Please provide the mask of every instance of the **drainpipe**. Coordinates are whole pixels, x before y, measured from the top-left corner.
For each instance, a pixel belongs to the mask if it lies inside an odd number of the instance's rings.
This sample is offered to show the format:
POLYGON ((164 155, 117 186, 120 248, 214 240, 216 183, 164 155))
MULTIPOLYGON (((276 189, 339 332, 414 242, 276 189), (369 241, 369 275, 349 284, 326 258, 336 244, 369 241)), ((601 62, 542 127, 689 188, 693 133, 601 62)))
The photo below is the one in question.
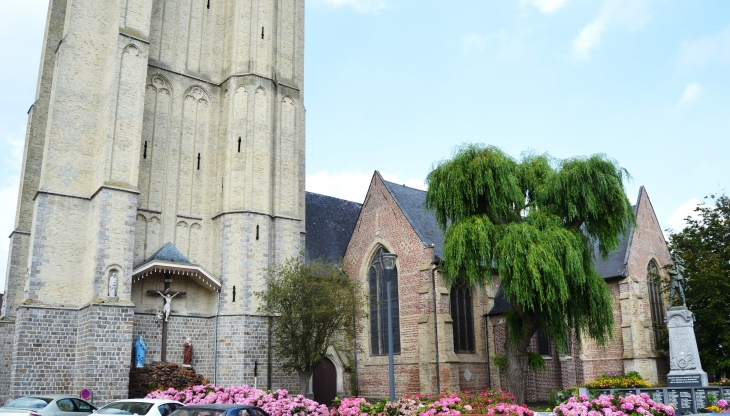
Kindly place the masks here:
POLYGON ((437 322, 438 318, 437 309, 436 281, 435 276, 436 269, 438 268, 438 264, 440 260, 435 254, 432 263, 431 273, 433 294, 432 298, 433 302, 434 327, 435 345, 435 355, 436 373, 437 395, 441 393, 440 384, 440 375, 439 356, 438 331, 437 322))
POLYGON ((220 312, 220 302, 221 292, 222 288, 218 292, 217 310, 216 312, 214 328, 214 335, 215 339, 214 340, 214 377, 213 384, 217 386, 217 360, 218 338, 218 320, 220 312))
POLYGON ((489 345, 489 317, 486 313, 484 316, 485 320, 485 335, 486 353, 488 372, 488 377, 489 389, 492 389, 491 376, 490 354, 489 345))

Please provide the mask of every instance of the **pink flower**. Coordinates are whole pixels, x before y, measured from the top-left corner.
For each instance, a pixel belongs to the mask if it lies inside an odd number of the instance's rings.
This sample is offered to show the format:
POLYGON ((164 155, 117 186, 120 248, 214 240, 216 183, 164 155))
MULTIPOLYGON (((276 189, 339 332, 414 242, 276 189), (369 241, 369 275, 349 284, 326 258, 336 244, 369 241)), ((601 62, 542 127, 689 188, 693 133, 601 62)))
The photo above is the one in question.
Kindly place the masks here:
POLYGON ((718 399, 717 405, 722 408, 726 407, 728 404, 727 400, 721 399, 719 401, 718 399))

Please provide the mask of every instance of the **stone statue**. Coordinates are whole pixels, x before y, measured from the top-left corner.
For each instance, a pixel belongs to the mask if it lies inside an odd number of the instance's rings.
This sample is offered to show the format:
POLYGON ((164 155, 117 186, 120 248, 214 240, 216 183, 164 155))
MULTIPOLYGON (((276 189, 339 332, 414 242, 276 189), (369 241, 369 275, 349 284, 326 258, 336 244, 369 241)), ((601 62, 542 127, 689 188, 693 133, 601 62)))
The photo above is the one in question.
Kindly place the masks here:
POLYGON ((167 292, 163 293, 164 292, 157 291, 157 293, 163 297, 165 301, 163 308, 163 312, 165 317, 165 322, 167 322, 171 311, 171 302, 172 298, 173 298, 179 294, 179 292, 176 292, 172 294, 167 294, 167 292))
POLYGON ((673 307, 675 295, 679 294, 681 301, 681 306, 686 306, 686 302, 683 287, 686 282, 686 279, 684 262, 676 251, 672 253, 673 265, 669 272, 670 278, 669 308, 673 307))
POLYGON ((185 367, 191 367, 192 365, 193 346, 189 339, 188 338, 184 344, 183 365, 185 367))
POLYGON ((146 344, 143 339, 141 334, 139 335, 137 340, 135 344, 135 367, 139 368, 144 367, 146 351, 146 344))
POLYGON ((108 296, 112 298, 116 298, 117 296, 118 279, 117 278, 116 272, 113 272, 109 278, 108 289, 108 296))

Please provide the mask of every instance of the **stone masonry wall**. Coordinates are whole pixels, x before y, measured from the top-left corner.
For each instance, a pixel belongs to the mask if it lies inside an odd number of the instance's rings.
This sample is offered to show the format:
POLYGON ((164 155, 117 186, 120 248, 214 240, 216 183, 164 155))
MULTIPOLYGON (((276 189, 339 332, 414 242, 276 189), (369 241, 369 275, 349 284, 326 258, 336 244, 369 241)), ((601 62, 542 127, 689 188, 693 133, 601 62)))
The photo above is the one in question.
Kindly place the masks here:
POLYGON ((11 364, 13 348, 14 332, 15 326, 13 321, 7 320, 0 320, 0 380, 3 380, 0 383, 0 406, 1 406, 8 402, 12 397, 10 393, 10 388, 11 386, 9 382, 11 373, 11 364))
POLYGON ((128 358, 132 333, 133 317, 133 307, 129 305, 122 306, 93 304, 81 309, 78 313, 78 337, 74 393, 86 388, 93 388, 95 404, 99 406, 115 400, 126 399, 128 395, 128 388, 130 364, 128 358))
POLYGON ((78 310, 21 306, 17 311, 14 335, 10 380, 11 385, 10 396, 17 397, 32 394, 54 393, 75 395, 75 375, 76 369, 78 310))

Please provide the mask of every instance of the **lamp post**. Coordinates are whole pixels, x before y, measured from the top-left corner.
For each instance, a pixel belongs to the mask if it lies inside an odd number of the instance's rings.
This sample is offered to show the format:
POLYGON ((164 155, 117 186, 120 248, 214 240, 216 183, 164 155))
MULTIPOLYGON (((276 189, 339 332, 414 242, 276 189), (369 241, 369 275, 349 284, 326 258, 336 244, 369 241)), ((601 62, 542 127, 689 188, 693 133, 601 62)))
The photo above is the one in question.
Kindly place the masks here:
POLYGON ((393 333, 392 312, 391 287, 392 273, 395 267, 397 256, 396 254, 388 253, 383 253, 380 256, 385 275, 386 282, 387 302, 388 332, 388 343, 389 365, 389 400, 393 403, 395 400, 394 364, 393 351, 393 333))

